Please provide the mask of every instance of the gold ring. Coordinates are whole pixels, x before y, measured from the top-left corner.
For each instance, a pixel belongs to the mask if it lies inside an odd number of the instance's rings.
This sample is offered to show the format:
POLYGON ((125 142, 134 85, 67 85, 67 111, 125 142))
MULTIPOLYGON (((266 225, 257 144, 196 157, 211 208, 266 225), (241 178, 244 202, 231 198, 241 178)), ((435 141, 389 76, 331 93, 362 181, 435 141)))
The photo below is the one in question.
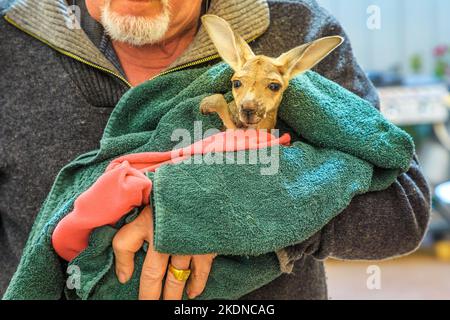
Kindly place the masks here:
POLYGON ((189 269, 185 270, 181 270, 176 268, 171 264, 169 262, 169 270, 174 276, 178 281, 182 281, 183 282, 187 281, 191 273, 191 270, 189 269))

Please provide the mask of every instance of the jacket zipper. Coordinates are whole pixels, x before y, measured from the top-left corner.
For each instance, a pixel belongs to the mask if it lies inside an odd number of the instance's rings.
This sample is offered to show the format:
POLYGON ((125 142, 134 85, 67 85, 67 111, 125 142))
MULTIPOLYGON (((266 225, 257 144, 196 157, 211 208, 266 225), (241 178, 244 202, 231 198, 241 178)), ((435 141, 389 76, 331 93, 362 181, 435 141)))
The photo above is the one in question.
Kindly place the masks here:
POLYGON ((147 81, 150 81, 156 78, 167 74, 172 72, 181 70, 185 68, 188 68, 192 66, 198 65, 206 62, 214 60, 220 57, 218 54, 216 54, 204 58, 187 63, 170 69, 164 71, 154 76, 147 81))
MULTIPOLYGON (((62 54, 92 67, 108 73, 114 76, 124 82, 128 87, 132 88, 133 86, 122 76, 111 70, 91 62, 70 52, 60 48, 52 44, 46 40, 27 30, 23 28, 17 23, 6 15, 3 17, 6 21, 25 33, 38 40, 44 43, 53 49, 62 54)), ((220 58, 219 54, 215 54, 210 56, 193 61, 164 71, 154 76, 147 81, 149 81, 172 72, 177 71, 197 65, 220 58)), ((253 41, 259 37, 259 35, 247 41, 248 42, 253 41)))

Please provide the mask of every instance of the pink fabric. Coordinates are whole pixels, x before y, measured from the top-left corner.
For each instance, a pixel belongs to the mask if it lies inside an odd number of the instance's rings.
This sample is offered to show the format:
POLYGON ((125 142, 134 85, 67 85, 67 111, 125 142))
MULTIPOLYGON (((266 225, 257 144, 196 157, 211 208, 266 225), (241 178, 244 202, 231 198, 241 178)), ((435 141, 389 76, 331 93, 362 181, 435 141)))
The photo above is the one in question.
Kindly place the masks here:
POLYGON ((205 154, 213 152, 230 152, 259 149, 277 145, 290 145, 290 136, 286 134, 278 138, 265 131, 237 130, 229 130, 204 139, 185 148, 164 152, 151 152, 134 154, 123 156, 112 161, 103 174, 91 187, 76 199, 73 211, 60 221, 52 234, 52 245, 59 256, 68 261, 72 260, 87 247, 90 234, 95 228, 107 225, 113 225, 134 208, 144 205, 148 205, 153 183, 144 173, 153 171, 165 164, 174 164, 183 161, 196 154, 205 154))

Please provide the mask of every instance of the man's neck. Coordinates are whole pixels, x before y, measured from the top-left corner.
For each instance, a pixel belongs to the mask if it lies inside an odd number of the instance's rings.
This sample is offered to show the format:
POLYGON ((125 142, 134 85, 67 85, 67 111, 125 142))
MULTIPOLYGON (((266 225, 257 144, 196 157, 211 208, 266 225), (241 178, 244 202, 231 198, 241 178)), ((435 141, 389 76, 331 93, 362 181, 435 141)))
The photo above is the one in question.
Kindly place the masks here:
POLYGON ((170 39, 154 45, 147 45, 138 47, 129 45, 121 42, 113 41, 113 46, 120 61, 123 69, 130 83, 134 86, 138 85, 163 71, 175 61, 187 48, 194 39, 197 29, 197 25, 194 25, 182 33, 170 39))

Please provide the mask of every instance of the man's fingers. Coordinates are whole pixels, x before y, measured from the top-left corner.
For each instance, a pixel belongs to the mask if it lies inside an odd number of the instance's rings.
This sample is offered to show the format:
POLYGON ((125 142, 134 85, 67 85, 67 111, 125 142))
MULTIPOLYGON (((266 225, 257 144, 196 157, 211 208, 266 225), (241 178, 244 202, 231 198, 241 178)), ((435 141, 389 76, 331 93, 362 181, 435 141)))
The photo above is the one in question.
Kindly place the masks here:
POLYGON ((137 251, 142 247, 143 243, 146 239, 146 233, 137 228, 132 224, 128 224, 121 228, 114 237, 112 245, 115 257, 115 266, 116 274, 118 278, 121 283, 126 283, 131 277, 133 273, 134 269, 134 256, 137 251))
MULTIPOLYGON (((163 300, 182 300, 183 292, 185 287, 186 281, 181 281, 176 279, 172 272, 171 273, 169 269, 167 272, 163 294, 163 300)), ((174 268, 181 270, 186 270, 190 268, 191 256, 171 256, 171 263, 174 268)))
POLYGON ((146 207, 135 220, 121 228, 114 237, 112 244, 115 257, 115 268, 117 277, 121 283, 126 283, 132 276, 134 269, 134 258, 135 254, 142 246, 144 241, 151 241, 149 238, 152 232, 152 220, 150 211, 146 207))
POLYGON ((140 279, 139 296, 139 300, 159 300, 161 294, 162 286, 162 282, 166 272, 169 259, 169 255, 159 253, 153 250, 153 249, 150 245, 143 265, 140 279))
POLYGON ((190 299, 193 299, 200 295, 204 290, 206 286, 208 280, 212 265, 215 255, 204 255, 200 256, 193 256, 191 263, 192 272, 187 285, 187 293, 190 299))

